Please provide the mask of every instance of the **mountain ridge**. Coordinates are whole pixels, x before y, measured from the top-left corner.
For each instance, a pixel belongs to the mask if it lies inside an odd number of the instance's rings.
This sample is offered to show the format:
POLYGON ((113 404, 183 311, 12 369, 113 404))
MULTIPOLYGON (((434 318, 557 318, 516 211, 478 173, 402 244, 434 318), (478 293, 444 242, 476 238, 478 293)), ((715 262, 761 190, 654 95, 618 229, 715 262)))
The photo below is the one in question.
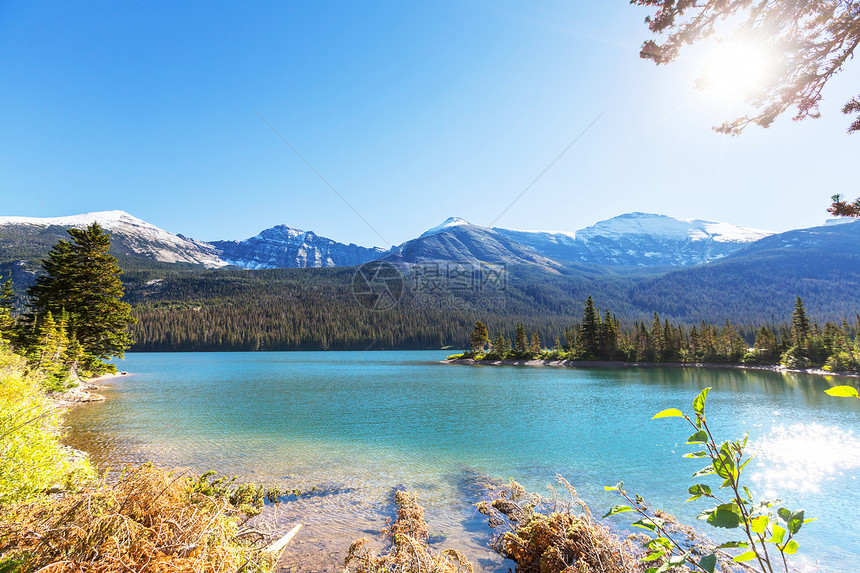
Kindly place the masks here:
POLYGON ((117 237, 113 250, 131 266, 146 264, 146 259, 165 264, 180 264, 215 269, 229 266, 256 269, 353 266, 380 259, 407 265, 432 261, 468 262, 474 264, 536 265, 545 269, 575 268, 579 265, 623 270, 683 268, 713 262, 774 235, 770 232, 702 219, 687 219, 640 212, 626 213, 575 231, 534 231, 475 225, 461 218, 453 217, 388 250, 343 243, 287 225, 276 225, 242 241, 198 241, 180 234, 170 233, 123 211, 115 210, 60 217, 0 217, 0 263, 26 259, 34 261, 43 256, 57 239, 64 237, 63 228, 78 227, 96 221, 117 237))

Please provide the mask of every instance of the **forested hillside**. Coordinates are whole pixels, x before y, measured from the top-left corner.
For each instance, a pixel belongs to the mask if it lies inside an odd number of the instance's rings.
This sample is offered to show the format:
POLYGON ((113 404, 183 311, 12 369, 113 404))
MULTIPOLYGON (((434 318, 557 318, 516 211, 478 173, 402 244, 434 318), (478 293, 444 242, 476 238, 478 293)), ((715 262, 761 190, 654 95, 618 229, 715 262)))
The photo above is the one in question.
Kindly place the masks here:
POLYGON ((630 326, 635 321, 651 323, 653 311, 677 324, 692 325, 705 320, 719 325, 728 318, 751 344, 761 324, 779 325, 789 320, 796 294, 804 297, 811 317, 822 323, 847 317, 854 324, 860 305, 860 274, 849 270, 831 280, 816 280, 814 266, 808 269, 808 276, 798 280, 787 263, 761 254, 762 258, 743 263, 731 262, 648 278, 614 275, 561 274, 525 268, 510 269, 504 289, 488 292, 450 292, 443 297, 429 296, 407 283, 397 306, 386 310, 371 310, 361 305, 353 295, 354 268, 190 272, 165 274, 153 270, 126 274, 127 300, 132 303, 138 323, 132 326, 133 350, 240 350, 429 348, 466 347, 474 320, 486 320, 495 328, 512 334, 520 321, 530 333, 536 330, 548 346, 581 317, 582 302, 591 295, 599 308, 611 308, 623 325, 630 326), (748 264, 760 269, 751 274, 743 268, 748 264))
MULTIPOLYGON (((133 350, 245 350, 411 348, 465 347, 474 320, 482 319, 511 334, 519 322, 549 344, 580 318, 582 304, 589 295, 600 309, 611 308, 625 328, 637 321, 650 323, 654 312, 678 325, 731 321, 751 344, 761 324, 778 325, 788 320, 795 297, 802 296, 810 316, 822 323, 847 318, 852 325, 860 308, 860 222, 798 230, 767 237, 719 260, 690 268, 610 266, 583 263, 537 264, 529 260, 514 264, 499 256, 495 266, 505 271, 503 281, 489 291, 473 286, 429 291, 418 283, 432 270, 443 275, 463 264, 472 269, 489 268, 485 257, 492 253, 465 224, 444 232, 472 241, 476 256, 462 261, 439 259, 437 251, 424 249, 421 264, 402 262, 403 282, 396 307, 372 310, 365 307, 352 295, 356 267, 252 270, 231 268, 210 270, 184 263, 168 263, 137 255, 121 240, 110 247, 125 272, 126 297, 139 321, 132 326, 133 350)), ((12 277, 18 296, 14 308, 24 307, 23 293, 33 284, 40 264, 26 261, 55 239, 54 233, 66 232, 59 227, 23 229, 0 237, 0 278, 12 277)), ((423 238, 424 243, 446 235, 441 231, 423 238)))

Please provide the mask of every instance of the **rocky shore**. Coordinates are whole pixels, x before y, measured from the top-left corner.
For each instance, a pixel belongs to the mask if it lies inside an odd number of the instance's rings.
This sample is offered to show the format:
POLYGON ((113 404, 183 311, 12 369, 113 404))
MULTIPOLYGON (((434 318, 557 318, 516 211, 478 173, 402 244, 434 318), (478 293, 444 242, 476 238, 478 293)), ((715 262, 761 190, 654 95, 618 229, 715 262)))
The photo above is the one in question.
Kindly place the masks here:
POLYGON ((693 363, 671 362, 637 362, 615 361, 571 360, 529 359, 513 360, 480 360, 460 358, 442 360, 442 363, 481 366, 527 366, 538 367, 542 366, 574 368, 591 368, 598 367, 621 368, 654 368, 658 367, 675 368, 705 368, 738 369, 806 374, 860 378, 860 373, 854 372, 829 372, 819 368, 802 369, 790 368, 774 365, 757 365, 703 362, 693 363))
POLYGON ((106 380, 128 375, 128 372, 120 372, 116 374, 110 374, 84 380, 78 379, 77 385, 62 392, 48 392, 47 396, 52 400, 60 407, 69 407, 77 404, 104 401, 105 397, 94 392, 105 388, 105 386, 97 384, 106 380))

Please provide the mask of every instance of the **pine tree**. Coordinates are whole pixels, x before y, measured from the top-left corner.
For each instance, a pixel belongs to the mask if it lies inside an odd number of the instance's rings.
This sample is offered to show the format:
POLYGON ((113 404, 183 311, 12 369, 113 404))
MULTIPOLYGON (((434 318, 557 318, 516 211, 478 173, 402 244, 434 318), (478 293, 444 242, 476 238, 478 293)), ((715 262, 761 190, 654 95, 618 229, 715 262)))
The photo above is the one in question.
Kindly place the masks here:
POLYGON ((71 229, 67 231, 73 241, 60 240, 51 250, 43 263, 45 274, 39 277, 36 284, 28 290, 31 302, 27 320, 32 324, 45 317, 48 312, 58 315, 65 310, 69 316, 68 329, 83 349, 88 370, 102 370, 109 367, 101 361, 113 357, 121 357, 132 342, 126 328, 136 320, 130 315, 130 306, 121 300, 124 293, 117 260, 108 253, 111 241, 110 235, 96 223, 84 229, 71 229))
POLYGON ((795 309, 792 318, 792 327, 791 332, 792 340, 792 344, 803 351, 807 348, 811 330, 809 321, 806 315, 803 302, 800 296, 796 297, 795 309))
POLYGON ((492 344, 492 351, 499 359, 503 359, 510 349, 507 338, 505 336, 502 332, 499 332, 495 338, 492 344))
POLYGON ((515 339, 515 349, 517 352, 524 353, 528 350, 528 342, 527 337, 524 326, 521 322, 517 324, 515 339))
POLYGON ((766 326, 762 326, 757 334, 754 345, 760 361, 769 363, 774 361, 779 357, 778 345, 776 337, 766 326))
POLYGON ((663 360, 663 330, 658 313, 655 311, 653 314, 653 320, 650 334, 650 338, 653 348, 654 359, 658 361, 663 360))
POLYGON ((472 332, 470 344, 470 351, 475 352, 482 351, 490 341, 489 338, 489 333, 487 327, 480 321, 476 321, 472 332))
POLYGON ((541 343, 540 339, 536 330, 534 330, 531 339, 530 343, 529 348, 530 353, 535 354, 539 354, 541 351, 541 343))
POLYGON ((698 361, 700 357, 701 347, 699 332, 695 325, 690 329, 689 344, 689 353, 688 360, 694 361, 698 361))
POLYGON ((8 341, 12 338, 15 322, 12 316, 16 299, 11 279, 5 282, 0 290, 0 341, 8 341))
POLYGON ((570 328, 565 328, 564 333, 564 339, 565 341, 563 349, 567 352, 573 351, 575 348, 575 343, 572 331, 570 328))
POLYGON ((31 362, 36 369, 53 375, 59 369, 61 356, 65 350, 68 340, 64 328, 55 321, 52 313, 48 310, 37 326, 37 342, 31 354, 31 362))
POLYGON ((600 318, 590 295, 585 302, 583 313, 583 320, 580 334, 578 338, 578 342, 582 352, 585 357, 596 358, 599 356, 600 348, 600 318))
POLYGON ((604 319, 600 326, 599 358, 609 360, 614 359, 618 346, 618 331, 616 326, 616 322, 611 315, 607 308, 604 319))
POLYGON ((860 330, 855 336, 854 347, 854 353, 855 359, 860 365, 860 330))
POLYGON ((65 372, 75 374, 84 358, 84 353, 82 348, 75 337, 73 335, 68 337, 68 343, 61 357, 61 361, 65 372))
POLYGON ((746 350, 746 342, 737 332, 737 331, 727 318, 724 327, 720 334, 721 346, 721 360, 731 362, 738 362, 743 356, 746 350))

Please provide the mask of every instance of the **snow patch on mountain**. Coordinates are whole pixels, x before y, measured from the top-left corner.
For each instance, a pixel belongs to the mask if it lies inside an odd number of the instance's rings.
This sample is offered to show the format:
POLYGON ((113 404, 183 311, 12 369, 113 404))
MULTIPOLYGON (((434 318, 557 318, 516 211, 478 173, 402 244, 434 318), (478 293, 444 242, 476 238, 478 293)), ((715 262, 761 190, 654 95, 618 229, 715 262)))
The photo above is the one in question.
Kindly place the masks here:
POLYGON ((418 238, 422 238, 437 234, 455 227, 462 226, 471 226, 472 224, 462 218, 454 217, 450 217, 441 224, 429 229, 420 235, 418 238))
POLYGON ((294 268, 319 267, 354 266, 376 259, 386 252, 382 249, 361 247, 352 243, 348 245, 319 236, 312 232, 293 228, 286 225, 277 225, 243 241, 213 241, 212 244, 217 250, 222 259, 234 265, 250 269, 294 268))
POLYGON ((212 245, 168 232, 120 210, 87 213, 73 216, 44 218, 5 216, 0 218, 0 226, 12 225, 45 228, 53 226, 83 228, 95 222, 120 239, 125 246, 135 253, 153 258, 161 262, 199 264, 212 268, 220 268, 228 264, 219 257, 212 245))
POLYGON ((694 219, 675 218, 664 215, 635 212, 615 217, 574 232, 529 231, 499 228, 493 228, 497 232, 524 244, 544 255, 559 261, 618 266, 686 266, 704 263, 724 257, 744 246, 768 236, 773 233, 726 223, 694 219))
POLYGON ((664 215, 635 212, 611 218, 576 232, 575 237, 586 242, 598 237, 607 238, 645 235, 656 239, 702 241, 710 240, 723 243, 745 243, 752 242, 773 234, 772 232, 748 228, 726 223, 698 219, 676 218, 664 215))

